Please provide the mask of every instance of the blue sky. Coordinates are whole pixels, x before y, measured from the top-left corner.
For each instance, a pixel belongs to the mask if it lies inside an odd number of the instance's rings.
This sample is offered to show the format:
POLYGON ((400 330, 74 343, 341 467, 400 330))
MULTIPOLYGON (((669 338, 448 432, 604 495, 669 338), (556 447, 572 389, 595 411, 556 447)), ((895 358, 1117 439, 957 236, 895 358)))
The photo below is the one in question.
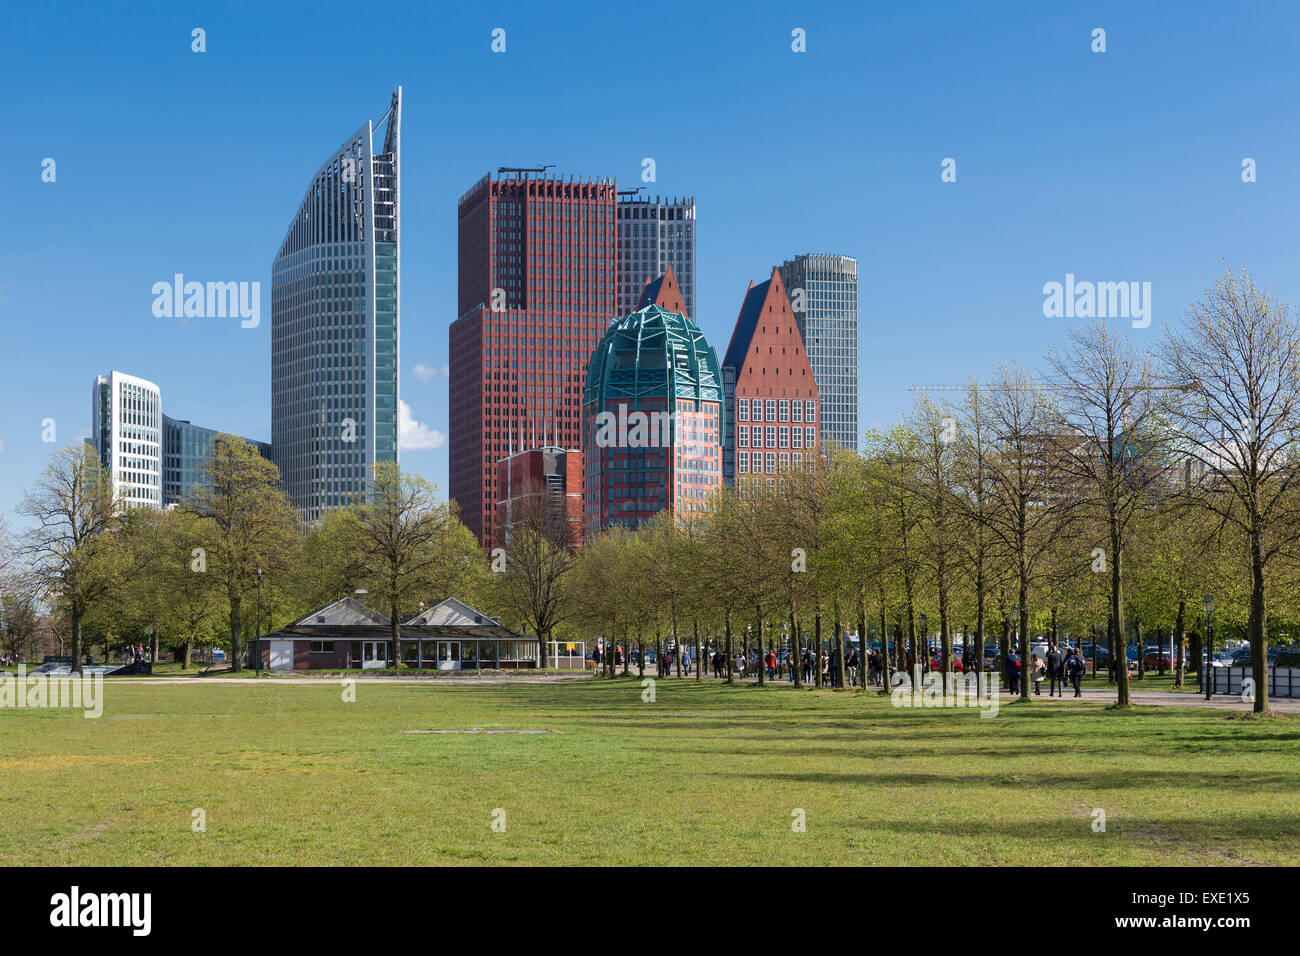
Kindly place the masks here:
MULTIPOLYGON (((621 187, 639 186, 642 158, 656 159, 655 192, 698 199, 698 322, 721 354, 747 286, 789 255, 810 250, 856 255, 861 275, 861 427, 888 424, 911 403, 910 384, 957 382, 1011 356, 1034 365, 1065 322, 1044 318, 1042 286, 1072 273, 1082 280, 1151 282, 1155 323, 1133 335, 1152 339, 1227 262, 1247 263, 1288 301, 1300 301, 1296 262, 1300 153, 1293 97, 1300 86, 1300 7, 1292 3, 639 3, 497 3, 481 13, 464 4, 13 4, 0 15, 0 67, 8 147, 0 153, 0 362, 0 512, 12 510, 55 446, 42 442, 42 419, 54 418, 60 446, 88 430, 92 377, 115 368, 159 383, 168 415, 266 440, 270 425, 270 263, 313 172, 364 121, 382 116, 394 85, 403 85, 402 396, 423 425, 447 429, 447 327, 456 314, 456 198, 496 166, 554 163, 562 173, 617 176, 621 187), (256 330, 219 318, 188 324, 153 317, 151 286, 180 272, 193 279, 262 282, 263 320, 256 330), (190 52, 192 28, 206 29, 207 53, 190 52), (1242 158, 1256 159, 1258 182, 1241 182, 1242 158), (957 182, 941 183, 940 161, 957 160, 957 182), (490 52, 492 29, 506 29, 506 53, 490 52), (1090 51, 1093 28, 1106 29, 1107 52, 1090 51), (807 53, 791 52, 793 28, 806 30, 807 53), (44 158, 56 159, 57 181, 40 181, 44 158), (419 364, 435 370, 427 382, 411 372, 419 364)), ((403 463, 446 488, 447 448, 403 452, 403 463)))

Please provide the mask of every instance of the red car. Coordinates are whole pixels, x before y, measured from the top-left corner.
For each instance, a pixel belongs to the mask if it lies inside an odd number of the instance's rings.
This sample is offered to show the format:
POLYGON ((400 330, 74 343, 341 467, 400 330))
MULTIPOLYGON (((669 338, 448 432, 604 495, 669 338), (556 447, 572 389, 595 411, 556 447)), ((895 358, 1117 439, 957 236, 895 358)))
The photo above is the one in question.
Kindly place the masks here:
MULTIPOLYGON (((942 671, 941 655, 936 653, 932 657, 930 663, 930 669, 933 671, 942 671)), ((953 669, 957 672, 962 672, 964 668, 963 662, 958 655, 954 654, 952 660, 953 669)))

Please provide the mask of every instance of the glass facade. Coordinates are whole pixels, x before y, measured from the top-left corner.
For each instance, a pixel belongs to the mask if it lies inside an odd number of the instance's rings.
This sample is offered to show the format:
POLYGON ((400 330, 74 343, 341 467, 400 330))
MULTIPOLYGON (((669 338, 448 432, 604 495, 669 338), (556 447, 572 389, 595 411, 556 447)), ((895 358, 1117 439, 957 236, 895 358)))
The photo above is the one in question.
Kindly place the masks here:
MULTIPOLYGON (((174 419, 163 415, 163 505, 167 506, 181 503, 194 487, 209 484, 208 466, 213 452, 215 438, 221 433, 217 430, 193 425, 188 421, 174 419)), ((266 442, 249 441, 266 458, 271 458, 271 446, 266 442)))
POLYGON ((854 257, 808 253, 786 261, 780 268, 781 277, 786 286, 818 389, 821 409, 821 436, 839 446, 856 452, 858 446, 858 345, 859 301, 857 261, 854 257))
POLYGON ((374 464, 397 459, 400 338, 400 88, 392 97, 382 149, 374 151, 375 124, 368 122, 317 172, 272 266, 272 450, 287 494, 306 520, 312 520, 363 495, 374 464))
POLYGON ((618 315, 627 315, 635 311, 647 281, 665 273, 670 265, 675 272, 688 316, 695 316, 696 242, 695 202, 693 198, 664 201, 657 197, 653 199, 620 198, 617 209, 618 249, 618 315))

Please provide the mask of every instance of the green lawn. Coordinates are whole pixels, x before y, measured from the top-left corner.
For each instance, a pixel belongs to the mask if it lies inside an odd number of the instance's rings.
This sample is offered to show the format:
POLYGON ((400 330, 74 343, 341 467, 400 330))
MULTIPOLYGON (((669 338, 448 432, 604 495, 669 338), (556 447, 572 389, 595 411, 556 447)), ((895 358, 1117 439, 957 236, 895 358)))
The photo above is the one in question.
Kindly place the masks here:
POLYGON ((900 710, 874 695, 659 681, 656 703, 642 703, 639 682, 619 679, 558 684, 397 686, 357 681, 355 703, 343 703, 340 686, 191 680, 167 686, 106 681, 104 717, 93 721, 74 711, 0 710, 0 862, 14 864, 449 864, 461 863, 774 864, 1300 864, 1300 720, 1235 721, 1220 712, 1166 707, 1117 712, 1099 704, 1047 701, 1005 705, 995 719, 981 719, 976 710, 900 710), (549 729, 549 734, 405 734, 404 729, 474 728, 549 729), (191 832, 194 808, 206 811, 207 832, 191 832), (1093 809, 1106 811, 1106 833, 1092 832, 1093 809), (496 808, 506 811, 506 832, 489 827, 496 808), (790 828, 795 808, 806 813, 806 833, 790 828))

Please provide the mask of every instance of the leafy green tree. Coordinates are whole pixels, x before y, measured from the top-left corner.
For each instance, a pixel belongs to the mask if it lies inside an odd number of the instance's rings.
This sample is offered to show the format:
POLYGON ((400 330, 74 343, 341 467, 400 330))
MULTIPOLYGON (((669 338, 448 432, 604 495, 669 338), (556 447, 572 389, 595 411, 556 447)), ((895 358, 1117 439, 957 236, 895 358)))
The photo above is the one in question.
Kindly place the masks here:
POLYGON ((257 589, 259 569, 265 575, 287 572, 298 538, 298 518, 280 484, 278 469, 251 445, 237 436, 222 434, 215 437, 206 482, 196 485, 182 507, 202 520, 201 543, 191 550, 190 561, 194 574, 211 574, 227 605, 233 671, 242 670, 243 603, 257 589))

